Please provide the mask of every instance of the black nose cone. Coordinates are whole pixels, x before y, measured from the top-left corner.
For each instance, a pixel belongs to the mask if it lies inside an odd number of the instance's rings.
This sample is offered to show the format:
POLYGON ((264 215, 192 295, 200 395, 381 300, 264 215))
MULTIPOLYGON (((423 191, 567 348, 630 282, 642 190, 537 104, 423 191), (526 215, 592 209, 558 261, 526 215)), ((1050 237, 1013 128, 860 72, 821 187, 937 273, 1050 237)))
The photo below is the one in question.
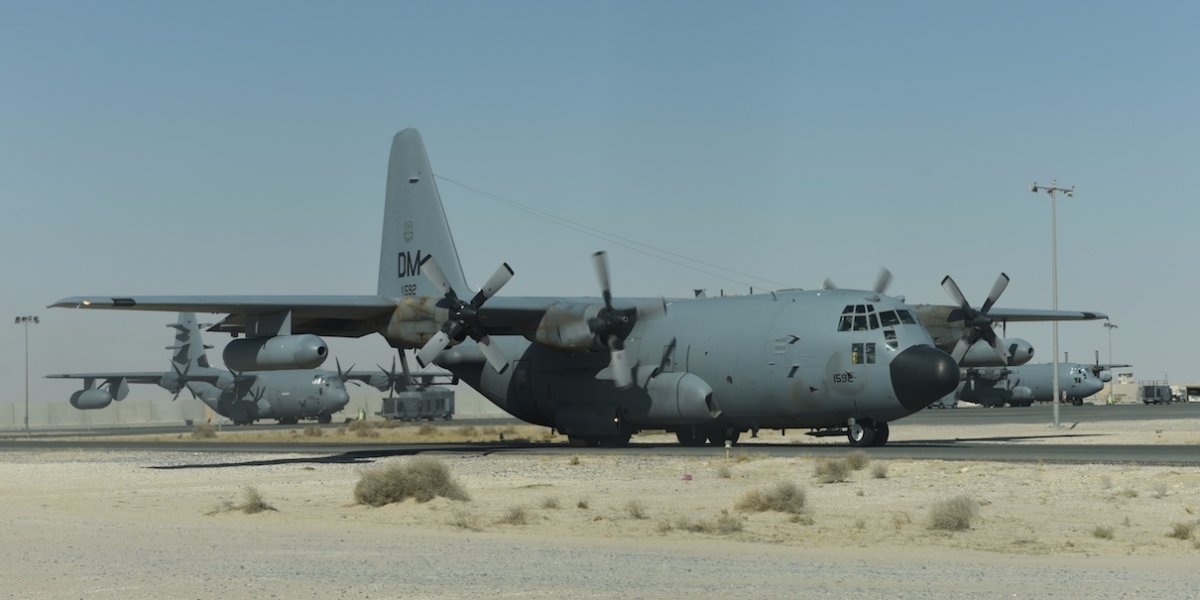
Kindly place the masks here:
POLYGON ((953 392, 959 383, 959 371, 958 366, 950 355, 929 345, 920 345, 907 348, 894 358, 890 365, 890 372, 893 388, 900 403, 905 407, 915 412, 924 408, 933 402, 953 392))

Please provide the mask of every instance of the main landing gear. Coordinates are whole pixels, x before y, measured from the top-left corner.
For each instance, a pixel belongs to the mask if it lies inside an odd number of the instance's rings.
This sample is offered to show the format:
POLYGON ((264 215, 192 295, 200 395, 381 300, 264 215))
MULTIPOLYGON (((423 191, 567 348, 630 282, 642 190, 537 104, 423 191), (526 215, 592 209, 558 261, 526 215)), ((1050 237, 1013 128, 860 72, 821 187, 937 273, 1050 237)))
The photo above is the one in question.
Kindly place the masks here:
POLYGON ((740 431, 723 428, 706 429, 698 428, 687 428, 675 432, 679 443, 684 446, 694 447, 703 446, 706 442, 713 446, 723 447, 727 441, 732 444, 736 444, 740 436, 740 431))
POLYGON ((885 445, 889 436, 889 427, 887 422, 875 422, 869 419, 852 419, 849 423, 847 429, 847 435, 850 445, 857 447, 876 447, 885 445))

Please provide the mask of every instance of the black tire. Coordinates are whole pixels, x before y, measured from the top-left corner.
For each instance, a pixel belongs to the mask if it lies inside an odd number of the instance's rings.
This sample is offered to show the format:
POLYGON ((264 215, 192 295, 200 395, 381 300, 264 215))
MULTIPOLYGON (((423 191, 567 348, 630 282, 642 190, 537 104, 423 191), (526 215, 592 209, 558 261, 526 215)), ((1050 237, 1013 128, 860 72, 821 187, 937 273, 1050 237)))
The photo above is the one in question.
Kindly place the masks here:
POLYGON ((330 424, 332 420, 332 414, 322 414, 317 417, 317 422, 320 424, 330 424))
POLYGON ((702 432, 688 428, 690 429, 679 430, 675 432, 679 443, 684 446, 691 447, 703 446, 706 440, 706 435, 702 432))
POLYGON ((621 435, 607 436, 602 436, 597 441, 597 445, 601 447, 612 448, 627 447, 631 438, 631 434, 619 434, 621 435))
POLYGON ((881 422, 876 424, 876 429, 875 438, 872 444, 875 447, 882 447, 887 443, 890 432, 890 428, 887 422, 881 422))
POLYGON ((572 447, 595 447, 599 445, 599 441, 598 438, 591 436, 582 436, 568 435, 568 445, 572 447))
POLYGON ((869 447, 874 446, 877 432, 875 423, 867 418, 862 420, 857 420, 853 426, 847 428, 847 437, 851 446, 858 447, 869 447))

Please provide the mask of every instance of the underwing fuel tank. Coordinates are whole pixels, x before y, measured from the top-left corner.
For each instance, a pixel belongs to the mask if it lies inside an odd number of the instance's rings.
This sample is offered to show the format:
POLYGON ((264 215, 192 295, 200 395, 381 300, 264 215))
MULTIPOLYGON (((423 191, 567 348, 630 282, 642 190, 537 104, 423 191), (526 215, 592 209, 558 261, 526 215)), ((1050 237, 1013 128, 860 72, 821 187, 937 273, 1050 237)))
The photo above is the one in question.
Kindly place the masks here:
POLYGON ((223 360, 227 368, 236 371, 250 371, 296 369, 312 369, 320 366, 328 356, 328 346, 319 336, 308 334, 232 340, 227 344, 223 352, 223 360))
POLYGON ((73 407, 83 410, 101 409, 107 407, 113 401, 113 397, 107 391, 99 389, 89 389, 75 392, 70 397, 70 403, 73 407))

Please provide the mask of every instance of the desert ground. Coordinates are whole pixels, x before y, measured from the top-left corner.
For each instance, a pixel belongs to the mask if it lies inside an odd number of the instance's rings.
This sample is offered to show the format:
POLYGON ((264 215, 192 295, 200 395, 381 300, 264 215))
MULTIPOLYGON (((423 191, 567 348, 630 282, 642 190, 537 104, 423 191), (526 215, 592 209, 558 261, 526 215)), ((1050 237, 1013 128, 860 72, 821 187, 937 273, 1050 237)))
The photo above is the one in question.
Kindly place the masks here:
MULTIPOLYGON (((416 460, 406 455, 361 462, 330 462, 327 454, 42 450, 32 444, 0 455, 0 598, 625 598, 830 597, 963 598, 1064 597, 1068 598, 1195 597, 1200 583, 1200 470, 1186 467, 1031 464, 974 461, 882 460, 848 448, 842 458, 776 458, 717 448, 695 456, 656 456, 610 449, 422 454, 443 463, 470 499, 409 500, 377 507, 355 503, 354 486, 374 468, 416 460), (750 496, 769 497, 789 483, 793 492, 784 510, 756 510, 750 496), (969 506, 962 529, 937 529, 949 506, 969 506), (249 504, 270 507, 259 513, 242 510, 249 504)), ((1078 424, 1095 437, 1065 439, 1063 443, 1168 443, 1200 446, 1200 421, 1174 420, 1078 424)), ((415 426, 375 431, 370 442, 416 439, 551 439, 543 429, 516 427, 467 430, 447 425, 421 433, 415 426)), ((1038 435, 1047 425, 978 425, 954 430, 959 437, 1038 435)), ((892 440, 945 437, 936 427, 896 425, 892 440)), ((266 433, 219 433, 217 438, 306 439, 301 429, 266 433)), ((761 440, 811 444, 809 437, 771 432, 761 440)), ((325 443, 340 436, 332 430, 320 438, 325 443)))

